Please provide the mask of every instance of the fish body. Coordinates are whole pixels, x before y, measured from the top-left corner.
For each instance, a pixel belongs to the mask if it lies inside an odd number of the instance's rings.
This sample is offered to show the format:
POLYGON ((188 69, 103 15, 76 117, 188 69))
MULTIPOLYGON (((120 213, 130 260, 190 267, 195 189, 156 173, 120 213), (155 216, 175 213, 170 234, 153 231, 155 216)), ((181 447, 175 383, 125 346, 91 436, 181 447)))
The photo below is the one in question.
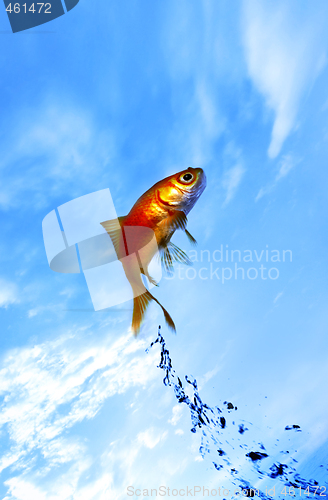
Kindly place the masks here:
POLYGON ((152 284, 157 284, 153 278, 149 275, 148 266, 156 253, 160 252, 162 264, 166 272, 172 273, 173 262, 181 262, 185 264, 190 264, 190 260, 184 252, 170 241, 176 229, 183 229, 190 241, 195 245, 196 241, 186 229, 188 214, 206 187, 206 176, 202 169, 191 167, 164 179, 155 184, 139 198, 125 217, 120 217, 116 220, 101 223, 110 236, 115 248, 118 258, 122 263, 126 275, 132 288, 134 297, 134 307, 132 321, 132 331, 137 335, 147 306, 151 300, 157 301, 163 311, 168 325, 175 330, 174 322, 166 310, 146 288, 141 278, 141 274, 145 275, 152 284))

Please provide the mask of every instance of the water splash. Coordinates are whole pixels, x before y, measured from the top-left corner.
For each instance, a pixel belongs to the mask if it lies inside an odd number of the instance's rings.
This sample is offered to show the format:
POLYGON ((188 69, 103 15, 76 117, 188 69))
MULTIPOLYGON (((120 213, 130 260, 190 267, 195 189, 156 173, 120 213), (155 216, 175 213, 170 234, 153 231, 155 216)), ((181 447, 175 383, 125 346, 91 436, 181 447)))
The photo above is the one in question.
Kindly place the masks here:
MULTIPOLYGON (((233 461, 238 462, 233 455, 234 446, 226 440, 222 444, 223 434, 228 427, 235 426, 242 437, 249 429, 243 422, 236 425, 236 421, 231 421, 230 414, 238 409, 230 402, 224 401, 221 408, 217 406, 211 407, 202 401, 199 393, 196 378, 185 376, 185 381, 191 386, 193 395, 189 397, 186 393, 181 380, 173 368, 171 359, 164 338, 161 333, 161 327, 159 326, 157 339, 146 350, 147 354, 155 344, 159 343, 161 347, 161 358, 158 367, 164 371, 165 375, 163 379, 164 386, 173 387, 177 401, 188 406, 190 413, 192 426, 191 432, 196 433, 198 429, 201 433, 201 440, 199 451, 202 457, 216 455, 212 462, 216 470, 225 470, 233 480, 233 484, 237 484, 243 491, 243 496, 250 497, 256 495, 262 498, 268 498, 271 491, 266 488, 265 494, 262 490, 252 488, 251 484, 241 475, 240 466, 236 466, 233 461)), ((253 470, 257 473, 258 479, 268 478, 278 480, 286 487, 297 489, 299 494, 315 496, 326 497, 328 482, 325 487, 320 485, 316 479, 303 479, 290 464, 275 462, 269 467, 263 467, 262 460, 268 460, 269 456, 263 443, 256 443, 256 449, 250 449, 249 445, 244 442, 238 446, 243 450, 243 454, 250 462, 253 470)), ((300 425, 287 425, 284 430, 289 431, 301 432, 300 425)), ((289 455, 289 451, 282 450, 281 454, 289 455)), ((291 458, 292 463, 297 463, 297 459, 291 458)), ((246 425, 253 426, 248 421, 246 425)), ((276 496, 274 492, 271 496, 276 496)))

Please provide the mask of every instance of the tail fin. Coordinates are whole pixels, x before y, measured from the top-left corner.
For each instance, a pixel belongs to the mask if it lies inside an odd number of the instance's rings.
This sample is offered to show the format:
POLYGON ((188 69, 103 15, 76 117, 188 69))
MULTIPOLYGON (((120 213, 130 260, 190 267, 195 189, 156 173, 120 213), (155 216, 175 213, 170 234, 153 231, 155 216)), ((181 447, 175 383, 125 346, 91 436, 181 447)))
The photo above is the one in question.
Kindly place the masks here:
POLYGON ((151 295, 151 294, 147 289, 147 291, 138 296, 134 298, 134 304, 132 322, 132 330, 135 336, 139 333, 140 327, 147 307, 151 300, 153 300, 158 303, 158 305, 162 308, 167 325, 175 332, 176 330, 174 322, 169 314, 166 310, 155 297, 151 295))

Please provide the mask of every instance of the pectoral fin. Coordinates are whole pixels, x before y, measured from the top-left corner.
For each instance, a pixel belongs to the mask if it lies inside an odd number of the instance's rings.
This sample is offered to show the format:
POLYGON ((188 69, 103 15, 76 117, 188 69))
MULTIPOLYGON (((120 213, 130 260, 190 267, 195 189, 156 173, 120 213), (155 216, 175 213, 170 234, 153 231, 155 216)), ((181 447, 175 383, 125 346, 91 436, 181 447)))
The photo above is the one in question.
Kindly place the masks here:
POLYGON ((164 307, 160 303, 148 290, 142 294, 138 296, 133 299, 134 303, 132 322, 132 331, 136 337, 139 332, 144 315, 150 301, 153 300, 161 307, 167 324, 172 330, 176 331, 175 325, 171 317, 164 307))
POLYGON ((165 247, 161 249, 161 262, 163 267, 168 274, 172 274, 173 270, 173 262, 178 262, 187 265, 191 265, 192 263, 186 253, 178 247, 171 242, 165 247))
POLYGON ((190 233, 187 229, 185 229, 185 233, 189 240, 192 245, 195 246, 197 245, 197 241, 195 239, 190 233))
POLYGON ((182 211, 175 210, 172 214, 167 216, 161 223, 161 224, 166 225, 168 226, 170 230, 174 230, 179 229, 185 230, 185 228, 187 224, 187 218, 184 212, 182 211))

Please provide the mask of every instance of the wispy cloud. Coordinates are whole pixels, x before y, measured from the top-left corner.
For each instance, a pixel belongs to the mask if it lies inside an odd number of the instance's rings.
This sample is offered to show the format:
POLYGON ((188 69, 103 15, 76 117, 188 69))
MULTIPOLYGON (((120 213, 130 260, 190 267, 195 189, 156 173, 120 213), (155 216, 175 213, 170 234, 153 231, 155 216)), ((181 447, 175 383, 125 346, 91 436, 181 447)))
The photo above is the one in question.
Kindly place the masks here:
POLYGON ((225 194, 225 198, 223 204, 225 206, 234 198, 241 182, 246 171, 244 166, 244 162, 242 152, 240 148, 235 145, 234 141, 230 140, 225 147, 223 156, 224 172, 221 181, 221 189, 223 188, 225 194))
POLYGON ((244 167, 239 163, 231 168, 225 172, 224 177, 223 175, 222 185, 226 192, 226 197, 224 203, 225 206, 232 200, 240 184, 245 171, 244 167))
POLYGON ((181 417, 182 416, 183 408, 181 405, 175 405, 172 410, 172 418, 168 420, 169 423, 174 426, 177 425, 177 424, 181 417))
POLYGON ((283 292, 279 292, 276 296, 273 301, 274 305, 283 295, 283 292))
POLYGON ((297 163, 298 162, 289 155, 285 155, 282 159, 279 164, 279 170, 275 178, 275 182, 277 182, 283 178, 288 175, 292 168, 294 168, 297 163))
POLYGON ((13 283, 6 280, 0 278, 0 307, 2 307, 6 308, 10 305, 19 302, 19 297, 18 290, 17 286, 13 283))
POLYGON ((154 428, 150 428, 145 431, 140 432, 137 436, 137 442, 146 447, 151 449, 155 447, 159 442, 165 439, 167 435, 167 431, 162 432, 157 430, 157 432, 154 428))
POLYGON ((168 150, 172 156, 183 164, 190 164, 203 166, 213 159, 215 143, 225 129, 226 122, 219 103, 220 99, 218 88, 217 68, 219 67, 218 44, 218 8, 212 1, 194 5, 184 0, 178 3, 170 0, 166 5, 166 16, 163 23, 162 36, 162 42, 167 70, 173 84, 171 104, 174 118, 172 130, 168 137, 168 150))
POLYGON ((84 109, 83 111, 71 103, 66 106, 53 100, 44 102, 41 107, 34 110, 21 109, 15 118, 11 117, 12 124, 0 145, 2 152, 0 167, 0 173, 2 180, 2 187, 0 191, 0 207, 6 209, 28 201, 29 205, 35 207, 47 205, 52 197, 61 195, 68 190, 73 194, 78 193, 81 186, 85 187, 90 185, 90 174, 92 170, 92 183, 96 185, 100 184, 103 168, 113 156, 114 146, 113 136, 109 130, 99 131, 92 117, 84 109))
POLYGON ((285 140, 295 126, 300 103, 326 63, 326 55, 328 40, 325 20, 328 14, 327 5, 321 2, 315 5, 309 4, 306 8, 302 2, 287 4, 281 0, 269 3, 264 3, 258 0, 245 0, 244 5, 243 26, 244 46, 249 75, 257 89, 263 94, 267 105, 274 113, 274 121, 271 140, 268 151, 269 158, 274 158, 278 155, 285 140))
MULTIPOLYGON (((77 334, 72 333, 56 340, 37 345, 31 348, 16 349, 7 354, 0 372, 0 381, 1 393, 4 397, 1 408, 0 425, 2 432, 7 432, 11 445, 0 461, 0 470, 12 465, 19 469, 35 463, 39 454, 42 458, 42 466, 38 467, 39 472, 46 471, 63 463, 70 463, 75 460, 79 461, 85 445, 71 437, 66 437, 67 430, 83 420, 93 418, 99 411, 107 398, 126 392, 129 387, 142 386, 156 375, 154 359, 156 353, 145 356, 144 351, 145 343, 141 341, 133 341, 130 334, 122 336, 114 342, 105 339, 92 346, 77 342, 77 334)), ((143 437, 145 442, 154 443, 153 436, 149 433, 143 437)))
POLYGON ((256 202, 265 195, 269 193, 276 187, 277 183, 287 176, 292 169, 300 162, 300 159, 296 159, 290 154, 284 155, 278 163, 278 170, 273 180, 264 187, 260 188, 260 189, 255 199, 256 202))

